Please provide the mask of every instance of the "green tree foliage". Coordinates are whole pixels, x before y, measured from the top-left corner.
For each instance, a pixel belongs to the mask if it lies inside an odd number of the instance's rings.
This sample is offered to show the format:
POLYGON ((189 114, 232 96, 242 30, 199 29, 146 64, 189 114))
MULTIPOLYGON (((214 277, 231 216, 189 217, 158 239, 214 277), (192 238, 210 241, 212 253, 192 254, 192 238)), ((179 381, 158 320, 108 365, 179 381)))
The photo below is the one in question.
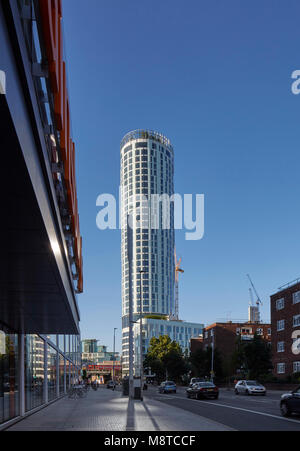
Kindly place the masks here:
MULTIPOLYGON (((200 349, 196 350, 193 354, 192 352, 189 360, 191 364, 192 372, 193 376, 203 378, 208 377, 209 379, 211 375, 212 359, 212 348, 208 347, 206 350, 200 349)), ((221 355, 217 347, 214 352, 214 371, 216 379, 221 379, 223 376, 223 364, 221 355)))
POLYGON ((171 340, 169 336, 165 335, 158 338, 153 337, 150 342, 149 349, 144 361, 144 368, 151 367, 152 372, 156 374, 159 380, 167 379, 173 379, 177 380, 183 376, 187 370, 187 365, 182 353, 180 345, 176 342, 171 340))
POLYGON ((191 353, 190 358, 191 367, 193 376, 198 377, 203 377, 203 378, 209 375, 209 370, 207 373, 207 366, 208 368, 207 361, 207 354, 204 350, 200 348, 195 351, 195 352, 191 353))
POLYGON ((246 366, 249 372, 249 378, 256 379, 269 373, 270 370, 273 369, 272 361, 271 348, 261 337, 256 334, 254 337, 253 341, 249 342, 245 347, 245 354, 246 366))
POLYGON ((255 334, 253 340, 244 342, 239 337, 236 344, 236 348, 233 354, 233 365, 236 370, 241 370, 243 375, 251 379, 258 379, 267 375, 273 367, 272 360, 271 348, 267 342, 262 339, 259 335, 255 334))

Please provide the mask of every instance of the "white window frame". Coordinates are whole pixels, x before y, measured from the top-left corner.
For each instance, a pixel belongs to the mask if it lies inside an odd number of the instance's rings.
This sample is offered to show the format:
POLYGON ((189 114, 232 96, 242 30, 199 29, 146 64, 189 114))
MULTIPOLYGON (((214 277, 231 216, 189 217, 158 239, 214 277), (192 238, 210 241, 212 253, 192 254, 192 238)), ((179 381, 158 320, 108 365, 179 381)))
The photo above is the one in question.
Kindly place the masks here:
POLYGON ((283 342, 278 342, 277 345, 277 351, 278 353, 282 353, 285 352, 285 342, 281 341, 283 342))
POLYGON ((294 292, 292 296, 293 296, 293 303, 294 305, 300 303, 300 291, 296 291, 298 292, 294 292))
POLYGON ((277 321, 277 329, 278 333, 280 331, 284 331, 285 329, 285 320, 281 320, 277 321))
POLYGON ((279 311, 284 309, 285 307, 285 298, 281 298, 277 300, 276 301, 276 310, 279 311))
POLYGON ((278 363, 277 366, 277 374, 285 374, 286 372, 286 367, 285 363, 278 363))
POLYGON ((293 318, 293 327, 299 327, 300 325, 300 313, 299 315, 295 315, 293 318))
POLYGON ((293 362, 293 372, 296 373, 300 372, 300 361, 296 361, 298 362, 293 362))

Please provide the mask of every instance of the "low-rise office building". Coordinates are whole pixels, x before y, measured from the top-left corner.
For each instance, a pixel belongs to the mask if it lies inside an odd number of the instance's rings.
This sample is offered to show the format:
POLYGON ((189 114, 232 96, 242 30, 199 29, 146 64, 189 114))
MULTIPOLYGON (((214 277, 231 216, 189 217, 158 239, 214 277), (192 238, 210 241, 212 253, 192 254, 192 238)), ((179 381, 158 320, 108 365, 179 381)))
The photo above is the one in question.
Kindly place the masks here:
POLYGON ((274 370, 274 375, 282 379, 300 372, 300 280, 296 280, 280 288, 278 292, 271 296, 271 312, 272 334, 272 350, 274 370))
MULTIPOLYGON (((171 340, 177 342, 180 346, 183 353, 189 353, 191 340, 194 337, 198 337, 202 335, 204 326, 203 324, 187 322, 178 320, 158 319, 144 317, 142 321, 143 327, 143 356, 145 357, 149 348, 151 339, 154 337, 158 338, 160 336, 166 335, 170 337, 171 340)), ((134 326, 134 364, 138 374, 140 350, 140 326, 139 321, 134 326)))

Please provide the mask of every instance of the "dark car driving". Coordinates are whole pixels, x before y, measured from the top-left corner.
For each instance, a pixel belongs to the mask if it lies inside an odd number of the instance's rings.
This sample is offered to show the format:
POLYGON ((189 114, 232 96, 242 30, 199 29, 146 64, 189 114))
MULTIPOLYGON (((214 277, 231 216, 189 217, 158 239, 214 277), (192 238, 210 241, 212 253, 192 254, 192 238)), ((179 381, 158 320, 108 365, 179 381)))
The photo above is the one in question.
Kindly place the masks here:
POLYGON ((187 397, 189 398, 202 399, 218 399, 219 397, 219 390, 217 386, 214 383, 210 382, 199 382, 190 387, 187 390, 187 397))
POLYGON ((297 387, 299 388, 293 391, 293 392, 288 394, 284 394, 281 398, 280 407, 282 415, 285 417, 291 416, 294 413, 300 414, 300 387, 297 387))

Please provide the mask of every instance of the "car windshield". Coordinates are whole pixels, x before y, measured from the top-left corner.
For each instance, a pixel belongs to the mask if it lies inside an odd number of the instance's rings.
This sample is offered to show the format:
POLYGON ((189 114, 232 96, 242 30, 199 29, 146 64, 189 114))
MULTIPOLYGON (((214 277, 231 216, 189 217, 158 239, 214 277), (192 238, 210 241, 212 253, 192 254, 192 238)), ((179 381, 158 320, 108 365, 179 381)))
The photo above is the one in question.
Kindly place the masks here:
POLYGON ((201 382, 203 383, 198 383, 198 386, 203 387, 214 387, 216 386, 212 383, 208 382, 201 382))
POLYGON ((256 381, 246 381, 247 385, 250 386, 260 386, 261 384, 256 381))
POLYGON ((164 384, 169 385, 175 385, 174 382, 170 381, 168 381, 164 384))

